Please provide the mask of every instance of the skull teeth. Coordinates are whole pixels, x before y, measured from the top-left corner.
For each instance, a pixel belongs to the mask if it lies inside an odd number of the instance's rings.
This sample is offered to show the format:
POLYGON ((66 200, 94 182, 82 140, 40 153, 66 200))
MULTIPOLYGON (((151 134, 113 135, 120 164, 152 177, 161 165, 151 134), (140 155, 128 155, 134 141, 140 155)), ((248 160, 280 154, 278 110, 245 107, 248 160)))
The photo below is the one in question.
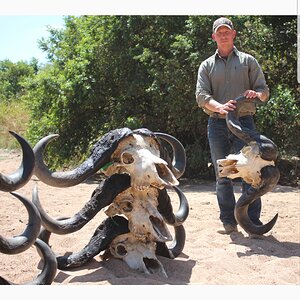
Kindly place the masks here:
POLYGON ((138 186, 134 186, 134 189, 141 191, 144 191, 149 189, 151 187, 147 185, 140 185, 138 186))

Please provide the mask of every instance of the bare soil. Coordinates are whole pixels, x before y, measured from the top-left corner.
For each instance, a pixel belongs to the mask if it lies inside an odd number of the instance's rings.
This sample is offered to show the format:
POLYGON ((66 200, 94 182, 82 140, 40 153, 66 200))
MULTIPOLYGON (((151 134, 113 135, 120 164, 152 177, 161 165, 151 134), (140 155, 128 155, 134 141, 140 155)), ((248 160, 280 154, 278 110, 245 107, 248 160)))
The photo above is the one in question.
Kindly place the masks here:
MULTIPOLYGON (((85 266, 80 268, 68 271, 58 270, 52 285, 286 285, 291 286, 300 284, 300 205, 299 188, 278 185, 270 192, 262 197, 263 206, 261 220, 266 224, 277 212, 279 216, 277 222, 271 231, 259 239, 249 238, 248 234, 239 227, 239 232, 228 235, 221 235, 216 232, 221 226, 214 188, 214 182, 190 181, 181 179, 179 187, 185 194, 189 202, 190 213, 188 218, 184 224, 186 232, 186 241, 183 253, 173 260, 158 256, 169 278, 163 278, 157 275, 146 275, 130 269, 123 261, 114 258, 103 262, 98 256, 85 266)), ((38 184, 39 198, 47 213, 53 217, 71 216, 78 212, 89 199, 98 183, 92 179, 74 187, 66 188, 56 188, 47 186, 33 176, 29 182, 17 192, 30 199, 34 185, 38 184)), ((29 282, 40 273, 42 266, 39 255, 33 246, 22 254, 12 255, 0 254, 1 276, 19 285, 29 282)), ((22 233, 28 220, 27 213, 21 203, 9 193, 0 192, 0 235, 10 237, 22 233)), ((52 235, 50 241, 53 251, 59 255, 80 251, 87 243, 100 223, 107 216, 101 211, 96 217, 79 231, 68 235, 52 235)), ((1 150, 0 155, 0 172, 4 174, 10 174, 20 165, 21 157, 19 152, 1 150)), ((174 191, 169 191, 175 212, 178 207, 177 196, 174 191)), ((240 194, 240 186, 237 182, 235 188, 237 200, 240 194)))

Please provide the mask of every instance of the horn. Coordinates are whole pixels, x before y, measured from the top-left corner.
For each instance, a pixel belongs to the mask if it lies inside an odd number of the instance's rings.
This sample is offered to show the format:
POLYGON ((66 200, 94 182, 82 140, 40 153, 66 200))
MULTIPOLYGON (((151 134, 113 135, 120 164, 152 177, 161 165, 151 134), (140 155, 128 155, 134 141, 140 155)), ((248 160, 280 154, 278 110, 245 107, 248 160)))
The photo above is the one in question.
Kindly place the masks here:
POLYGON ((92 237, 86 246, 82 250, 77 253, 74 253, 70 255, 60 256, 57 257, 58 267, 61 270, 66 270, 79 267, 85 264, 90 261, 93 257, 97 255, 102 251, 107 249, 114 238, 119 235, 124 234, 129 232, 128 224, 128 220, 121 216, 117 215, 110 218, 106 218, 98 227, 94 233, 92 237))
POLYGON ((35 155, 35 164, 34 173, 40 180, 48 185, 56 187, 69 187, 74 186, 82 182, 90 176, 95 173, 93 162, 90 157, 79 166, 73 170, 64 172, 53 172, 45 165, 43 157, 43 153, 48 145, 48 143, 59 136, 58 134, 53 134, 45 137, 40 140, 35 146, 33 150, 35 155))
POLYGON ((73 170, 62 172, 58 172, 52 171, 44 164, 43 153, 49 142, 60 135, 56 134, 49 135, 41 139, 35 146, 33 150, 35 155, 35 161, 36 163, 34 173, 40 180, 48 185, 56 187, 68 187, 75 186, 94 174, 102 167, 110 161, 110 157, 117 147, 120 141, 125 137, 133 133, 129 128, 122 128, 120 129, 112 130, 102 137, 94 146, 89 157, 80 165, 73 170))
POLYGON ((23 157, 22 161, 19 167, 13 174, 9 175, 5 175, 0 173, 0 190, 6 192, 10 192, 19 189, 25 185, 30 179, 33 173, 34 167, 34 154, 32 149, 28 142, 22 137, 13 131, 8 132, 15 137, 19 143, 22 149, 22 153, 23 157))
POLYGON ((255 225, 251 220, 248 215, 248 208, 250 204, 263 195, 268 192, 272 190, 277 183, 279 179, 280 175, 278 168, 271 166, 267 166, 263 168, 262 167, 261 172, 262 184, 260 188, 256 189, 251 187, 244 193, 240 197, 236 204, 234 213, 236 219, 238 223, 247 233, 251 234, 262 235, 268 232, 272 229, 276 222, 278 217, 278 214, 275 215, 271 221, 264 225, 255 225))
POLYGON ((30 285, 51 285, 56 275, 57 269, 57 261, 55 255, 49 246, 43 241, 39 239, 35 240, 35 245, 41 254, 42 255, 42 259, 44 262, 44 264, 42 272, 38 275, 36 279, 31 282, 25 284, 30 285))
POLYGON ((175 215, 175 224, 174 222, 173 226, 178 226, 182 224, 187 218, 189 214, 189 205, 187 199, 184 194, 178 187, 174 186, 171 187, 176 191, 176 192, 179 197, 180 203, 179 208, 176 214, 175 215))
POLYGON ((182 224, 186 219, 188 217, 189 211, 189 205, 187 200, 184 194, 178 187, 174 186, 171 187, 176 191, 176 192, 179 197, 179 208, 176 214, 173 213, 173 210, 170 198, 168 194, 166 189, 159 190, 158 201, 158 209, 159 213, 163 216, 166 222, 170 225, 174 226, 178 226, 182 224))
POLYGON ((161 242, 157 242, 156 254, 165 257, 173 259, 177 257, 177 256, 181 254, 185 244, 186 237, 185 230, 183 225, 179 225, 174 227, 175 235, 175 237, 172 243, 168 246, 164 243, 161 242))
POLYGON ((40 213, 42 221, 43 226, 49 231, 58 234, 62 235, 72 233, 77 231, 85 225, 103 208, 111 204, 115 197, 126 189, 130 187, 130 176, 127 174, 115 174, 101 182, 101 183, 97 188, 90 199, 81 210, 72 217, 68 218, 64 218, 63 220, 59 219, 56 220, 47 215, 45 211, 42 207, 38 195, 37 190, 37 186, 35 186, 33 194, 33 202, 36 206, 40 213))
POLYGON ((262 135, 255 131, 245 127, 242 128, 241 124, 239 120, 239 114, 241 106, 241 103, 246 102, 251 103, 261 104, 261 101, 257 98, 250 100, 244 96, 240 96, 235 99, 237 102, 237 108, 233 111, 229 111, 226 117, 226 122, 228 127, 230 131, 247 144, 251 142, 257 142, 261 153, 261 158, 269 161, 276 160, 278 153, 277 147, 275 143, 264 135, 262 135))
POLYGON ((0 235, 0 252, 7 254, 17 254, 23 252, 28 249, 32 245, 33 245, 37 237, 38 237, 41 226, 41 218, 39 212, 34 204, 26 198, 12 191, 11 194, 21 201, 25 206, 28 213, 29 219, 28 224, 24 232, 20 235, 10 238, 5 238, 0 235))
POLYGON ((250 101, 253 103, 261 103, 261 101, 257 98, 249 100, 249 99, 244 96, 240 96, 236 98, 235 99, 233 99, 237 101, 236 108, 235 110, 231 111, 228 112, 226 116, 226 122, 229 130, 240 139, 244 141, 247 145, 251 142, 255 142, 256 140, 253 136, 253 132, 247 128, 242 128, 242 126, 239 120, 239 116, 242 103, 247 102, 249 103, 250 101))
POLYGON ((186 153, 184 148, 180 141, 174 137, 170 135, 165 133, 155 132, 154 134, 159 138, 167 142, 171 145, 173 152, 172 167, 172 171, 177 179, 181 177, 183 174, 185 170, 186 164, 186 153))
MULTIPOLYGON (((57 262, 56 258, 54 254, 50 248, 46 243, 39 239, 36 239, 35 243, 34 244, 38 250, 38 251, 41 255, 44 262, 43 270, 42 271, 33 281, 25 283, 22 284, 24 285, 50 285, 53 281, 56 275, 57 269, 57 262)), ((18 285, 12 282, 11 282, 0 276, 0 285, 18 285)))

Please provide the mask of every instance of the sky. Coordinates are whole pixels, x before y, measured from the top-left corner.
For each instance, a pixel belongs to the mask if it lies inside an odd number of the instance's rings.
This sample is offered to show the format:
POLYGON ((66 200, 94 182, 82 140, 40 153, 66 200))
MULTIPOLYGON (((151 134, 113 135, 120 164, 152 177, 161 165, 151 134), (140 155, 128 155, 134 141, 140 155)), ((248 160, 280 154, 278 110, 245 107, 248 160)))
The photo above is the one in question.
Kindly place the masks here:
POLYGON ((1 43, 0 50, 0 60, 8 59, 15 63, 21 60, 29 62, 34 57, 38 59, 40 63, 47 63, 46 54, 38 46, 38 40, 42 38, 42 37, 47 38, 49 34, 47 27, 48 26, 55 28, 64 28, 64 15, 54 15, 50 16, 44 15, 37 16, 39 15, 32 16, 28 15, 24 16, 9 15, 0 15, 0 39, 1 43))
POLYGON ((298 15, 300 11, 299 0, 285 0, 285 2, 270 0, 252 0, 250 5, 245 6, 243 1, 237 0, 230 0, 230 5, 228 5, 228 1, 220 0, 209 1, 205 0, 174 0, 170 1, 154 0, 149 1, 145 0, 112 0, 108 1, 100 0, 52 0, 51 3, 38 0, 11 0, 1 3, 0 18, 0 60, 8 59, 14 62, 22 60, 29 61, 34 57, 38 59, 40 63, 47 63, 46 56, 38 46, 38 40, 49 35, 47 25, 56 28, 63 28, 64 24, 63 16, 70 15, 104 15, 126 15, 130 14, 141 15, 230 15, 244 14, 251 15, 277 15, 281 14, 286 15, 298 15))

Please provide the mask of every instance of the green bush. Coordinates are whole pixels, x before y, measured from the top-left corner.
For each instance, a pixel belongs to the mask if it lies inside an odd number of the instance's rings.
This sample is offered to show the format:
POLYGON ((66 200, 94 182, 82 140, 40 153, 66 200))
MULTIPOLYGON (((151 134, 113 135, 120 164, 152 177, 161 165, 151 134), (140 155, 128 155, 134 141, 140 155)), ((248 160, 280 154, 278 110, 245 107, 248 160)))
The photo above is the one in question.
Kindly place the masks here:
POLYGON ((256 116, 256 122, 258 131, 269 138, 273 140, 278 147, 280 156, 285 157, 300 156, 299 138, 300 112, 299 105, 297 104, 297 100, 295 96, 289 88, 279 85, 271 94, 269 101, 265 104, 259 106, 256 116))
MULTIPOLYGON (((50 62, 38 70, 33 64, 26 78, 22 75, 23 65, 17 67, 4 63, 0 83, 0 93, 19 97, 28 104, 30 115, 28 134, 29 142, 34 145, 41 138, 52 133, 59 133, 59 138, 50 145, 46 152, 52 167, 78 163, 86 155, 93 144, 103 135, 111 130, 125 126, 133 129, 142 127, 171 134, 180 140, 187 152, 187 164, 185 176, 191 178, 211 176, 210 157, 206 134, 207 117, 195 102, 195 90, 198 67, 203 60, 214 53, 217 44, 211 39, 211 25, 217 16, 67 16, 65 20, 65 28, 59 30, 51 29, 49 38, 40 40, 40 47, 46 52, 50 62), (14 81, 11 74, 22 74, 14 81)), ((295 95, 298 87, 296 83, 297 37, 297 16, 229 16, 233 21, 237 30, 236 47, 255 56, 261 65, 271 91, 271 98, 269 102, 258 108, 257 125, 259 131, 274 141, 279 147, 280 155, 299 155, 299 109, 295 95)))

